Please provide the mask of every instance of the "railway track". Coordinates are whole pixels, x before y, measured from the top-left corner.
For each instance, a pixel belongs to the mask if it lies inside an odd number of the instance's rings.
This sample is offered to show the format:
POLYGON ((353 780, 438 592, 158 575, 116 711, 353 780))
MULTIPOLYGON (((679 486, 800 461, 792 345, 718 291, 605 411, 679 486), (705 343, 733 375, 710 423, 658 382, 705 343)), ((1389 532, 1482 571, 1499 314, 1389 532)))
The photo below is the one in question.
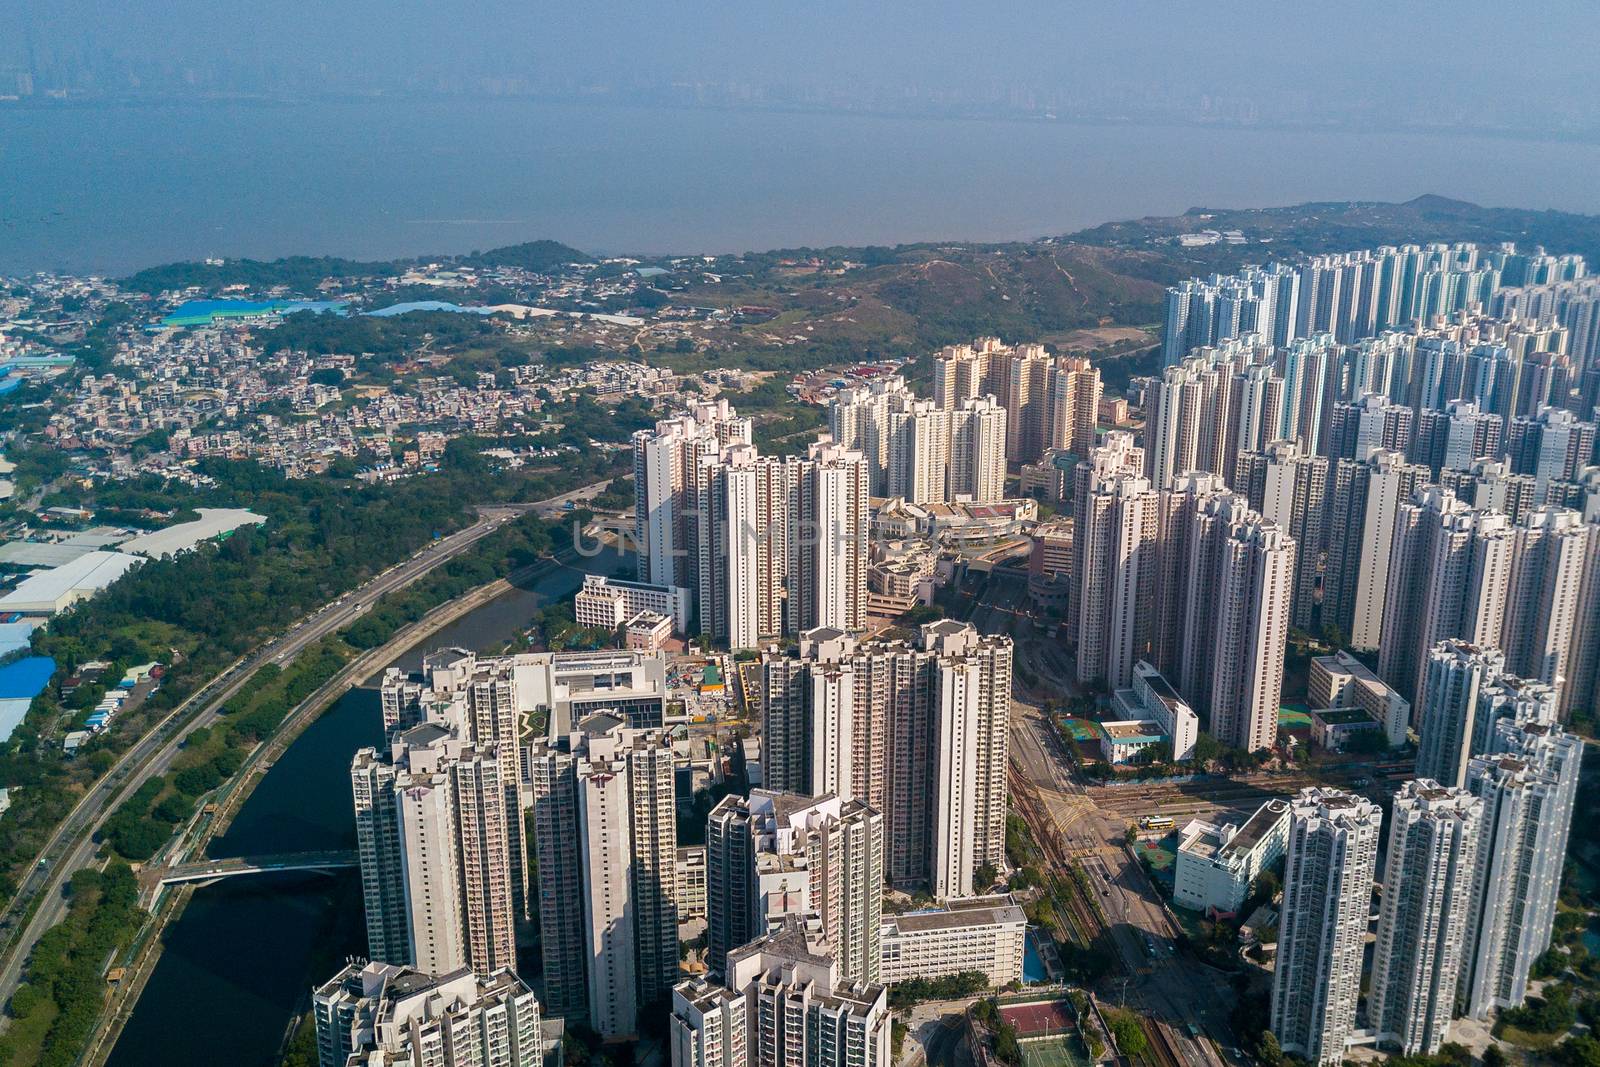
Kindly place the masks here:
POLYGON ((1415 772, 1409 767, 1369 771, 1362 786, 1358 787, 1349 782, 1320 782, 1311 778, 1281 779, 1271 783, 1247 783, 1187 793, 1172 789, 1151 792, 1111 791, 1093 796, 1095 805, 1108 814, 1127 816, 1151 814, 1183 814, 1216 809, 1251 808, 1268 798, 1290 796, 1302 788, 1321 784, 1366 793, 1371 786, 1411 777, 1415 772))
POLYGON ((1077 933, 1081 944, 1090 945, 1101 931, 1103 923, 1085 899, 1085 890, 1074 878, 1072 854, 1060 840, 1054 820, 1030 784, 1013 767, 1010 771, 1012 795, 1024 820, 1033 831, 1034 842, 1047 862, 1053 883, 1059 886, 1065 883, 1065 893, 1059 887, 1051 894, 1058 906, 1065 905, 1067 918, 1077 933))
POLYGON ((1144 1029, 1151 1039, 1149 1043, 1152 1054, 1152 1058, 1158 1067, 1190 1067, 1178 1048, 1167 1033, 1167 1027, 1157 1020, 1143 1015, 1142 1020, 1144 1029))

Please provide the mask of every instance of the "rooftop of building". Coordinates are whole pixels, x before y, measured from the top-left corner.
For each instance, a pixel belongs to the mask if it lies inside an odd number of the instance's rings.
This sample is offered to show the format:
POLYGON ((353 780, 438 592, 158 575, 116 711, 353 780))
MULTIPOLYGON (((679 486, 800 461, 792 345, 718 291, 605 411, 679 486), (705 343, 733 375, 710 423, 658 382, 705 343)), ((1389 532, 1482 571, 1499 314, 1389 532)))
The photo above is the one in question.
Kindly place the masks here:
POLYGON ((124 551, 156 558, 172 555, 194 547, 203 541, 231 533, 241 526, 267 522, 267 517, 244 509, 223 509, 197 508, 198 519, 139 536, 125 542, 121 547, 124 551))
POLYGON ((733 960, 756 954, 772 954, 791 961, 831 965, 833 961, 819 921, 807 921, 798 916, 786 915, 780 925, 765 937, 730 951, 730 969, 733 960))
POLYGON ((112 584, 130 569, 143 561, 141 557, 119 552, 98 550, 89 552, 53 569, 32 573, 0 600, 6 610, 24 610, 41 603, 52 602, 78 591, 96 591, 112 584))
POLYGON ((912 933, 953 929, 970 926, 1026 923, 1026 915, 1009 895, 997 895, 956 901, 942 909, 883 915, 883 923, 887 926, 892 925, 902 932, 912 933))
POLYGON ((1152 743, 1164 740, 1166 736, 1160 724, 1153 720, 1120 720, 1122 721, 1103 722, 1099 724, 1107 739, 1113 744, 1152 743))
POLYGON ((1198 820, 1191 821, 1180 833, 1179 852, 1189 856, 1230 865, 1242 859, 1255 849, 1289 813, 1289 801, 1275 797, 1265 802, 1239 827, 1229 824, 1218 825, 1198 820))
POLYGON ((1223 849, 1225 855, 1242 854, 1255 848, 1289 812, 1289 802, 1283 799, 1271 799, 1261 804, 1223 849))
POLYGON ((402 742, 412 748, 425 748, 439 741, 453 737, 453 731, 441 723, 425 722, 405 730, 400 736, 402 742))
POLYGON ((621 717, 608 711, 599 711, 584 716, 577 724, 578 731, 588 736, 601 736, 617 728, 625 725, 625 720, 621 717))
POLYGON ((1167 702, 1180 704, 1184 703, 1183 698, 1159 672, 1153 672, 1143 675, 1145 681, 1156 695, 1167 702))
POLYGON ((583 590, 593 592, 603 588, 611 590, 627 590, 656 593, 666 595, 677 595, 686 591, 679 588, 627 580, 600 574, 590 574, 585 576, 583 590))
POLYGON ((721 1004, 741 996, 721 984, 701 976, 680 983, 674 987, 675 993, 689 1003, 703 1012, 707 1012, 721 1004))
POLYGON ((1201 859, 1210 860, 1217 856, 1225 840, 1225 828, 1196 819, 1187 824, 1180 833, 1177 853, 1201 859))
POLYGON ((833 798, 834 794, 828 793, 818 796, 789 792, 760 789, 753 789, 751 793, 752 809, 769 808, 774 818, 780 822, 786 822, 795 814, 824 803, 833 798))
POLYGON ((638 612, 628 619, 626 625, 630 628, 655 628, 664 623, 670 623, 671 619, 665 615, 654 611, 644 610, 638 612))

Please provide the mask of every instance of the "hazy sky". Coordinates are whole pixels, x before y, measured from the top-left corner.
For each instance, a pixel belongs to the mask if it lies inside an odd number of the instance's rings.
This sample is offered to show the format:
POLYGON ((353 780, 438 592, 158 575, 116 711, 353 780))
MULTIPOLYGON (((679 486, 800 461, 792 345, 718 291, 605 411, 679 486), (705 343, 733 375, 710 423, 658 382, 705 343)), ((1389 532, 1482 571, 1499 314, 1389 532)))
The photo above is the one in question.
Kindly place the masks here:
POLYGON ((259 0, 246 4, 194 0, 11 0, 0 4, 0 62, 22 63, 30 31, 37 56, 243 72, 266 83, 291 83, 325 72, 342 82, 375 86, 454 78, 517 77, 548 83, 646 84, 679 79, 805 86, 952 87, 974 92, 998 84, 1080 89, 1112 82, 1200 93, 1306 92, 1322 100, 1368 107, 1399 99, 1465 107, 1498 100, 1528 107, 1541 119, 1586 111, 1600 86, 1593 49, 1600 36, 1600 8, 1590 0, 1551 0, 1530 6, 1487 0, 1423 3, 1406 0, 1237 0, 1188 3, 1173 0, 1061 0, 995 4, 962 0, 808 0, 804 3, 599 0, 259 0))

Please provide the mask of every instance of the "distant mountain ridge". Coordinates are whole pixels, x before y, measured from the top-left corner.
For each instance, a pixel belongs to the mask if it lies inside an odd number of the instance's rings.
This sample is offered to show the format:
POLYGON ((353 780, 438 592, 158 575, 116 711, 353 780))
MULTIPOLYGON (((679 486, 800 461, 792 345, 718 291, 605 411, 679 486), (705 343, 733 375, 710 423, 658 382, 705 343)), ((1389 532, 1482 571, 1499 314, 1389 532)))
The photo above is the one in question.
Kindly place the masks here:
MULTIPOLYGON (((876 266, 903 264, 946 250, 1028 253, 1066 245, 1084 245, 1120 251, 1157 252, 1170 270, 1151 263, 1131 273, 1161 284, 1178 275, 1227 269, 1279 255, 1345 251, 1381 245, 1441 241, 1514 242, 1523 247, 1542 246, 1553 252, 1578 252, 1600 265, 1600 216, 1545 210, 1486 207, 1429 192, 1404 202, 1336 201, 1263 208, 1192 208, 1180 215, 1124 220, 1034 242, 923 241, 890 247, 877 246, 781 249, 762 255, 796 257, 816 254, 876 266), (1179 234, 1203 229, 1244 231, 1247 244, 1177 248, 1171 240, 1179 234)), ((330 257, 293 256, 271 261, 244 259, 168 264, 139 271, 121 282, 129 289, 150 294, 192 287, 213 290, 239 284, 256 290, 281 285, 309 296, 323 279, 389 278, 418 263, 435 262, 482 268, 513 267, 544 273, 568 264, 596 262, 595 256, 555 240, 541 239, 462 255, 426 256, 382 262, 330 257)), ((662 261, 663 256, 640 256, 646 261, 662 261)))
POLYGON ((483 268, 516 267, 541 273, 566 264, 595 262, 591 255, 554 240, 543 239, 462 255, 426 256, 390 261, 361 261, 338 257, 291 256, 274 260, 232 259, 217 261, 186 261, 147 268, 121 280, 124 287, 149 294, 197 286, 213 290, 241 284, 254 289, 283 285, 306 294, 325 278, 394 277, 408 265, 426 262, 443 262, 483 268))
MULTIPOLYGON (((1281 247, 1310 253, 1352 250, 1380 245, 1439 241, 1514 242, 1523 247, 1542 246, 1553 253, 1577 252, 1600 264, 1600 216, 1548 210, 1486 207, 1430 192, 1400 203, 1364 201, 1313 202, 1284 207, 1238 209, 1195 207, 1178 216, 1150 217, 1107 224, 1072 234, 1066 240, 1117 247, 1141 246, 1198 229, 1241 229, 1250 241, 1248 258, 1263 259, 1257 241, 1265 238, 1281 247)), ((1238 259, 1238 247, 1194 250, 1194 258, 1238 259)))

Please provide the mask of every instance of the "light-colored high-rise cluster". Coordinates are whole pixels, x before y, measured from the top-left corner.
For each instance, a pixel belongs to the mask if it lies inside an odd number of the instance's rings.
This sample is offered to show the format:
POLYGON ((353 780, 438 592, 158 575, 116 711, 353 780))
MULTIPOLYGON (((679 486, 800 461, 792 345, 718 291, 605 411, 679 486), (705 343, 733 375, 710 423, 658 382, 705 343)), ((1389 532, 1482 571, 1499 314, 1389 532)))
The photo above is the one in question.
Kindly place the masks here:
POLYGON ((1284 1050, 1319 1065, 1339 1065, 1355 1024, 1382 814, 1376 803, 1331 789, 1306 789, 1292 803, 1280 927, 1271 1001, 1271 1028, 1284 1050))
POLYGON ((1454 1012, 1457 980, 1464 955, 1482 813, 1481 801, 1459 788, 1445 788, 1430 779, 1406 782, 1394 799, 1390 818, 1382 904, 1377 931, 1368 1014, 1380 1042, 1408 1054, 1431 1054, 1439 1048, 1454 1012))
POLYGON ((1421 695, 1428 651, 1450 637, 1503 650, 1510 673, 1548 683, 1558 690, 1563 710, 1588 697, 1573 682, 1580 669, 1591 678, 1596 636, 1583 623, 1597 612, 1594 568, 1600 564, 1596 528, 1574 510, 1548 506, 1533 509, 1515 523, 1499 511, 1472 509, 1446 490, 1427 487, 1399 508, 1392 544, 1388 594, 1381 636, 1379 670, 1404 693, 1421 695))
POLYGON ((825 629, 806 632, 794 654, 769 654, 762 659, 763 772, 770 788, 807 795, 829 794, 862 801, 884 815, 888 880, 899 884, 925 885, 939 898, 971 895, 977 868, 1003 865, 1013 645, 1009 637, 981 636, 971 625, 947 620, 923 625, 916 644, 895 640, 858 641, 840 631, 825 629))
MULTIPOLYGON (((1393 801, 1365 1021, 1378 1044, 1408 1054, 1436 1054, 1454 1017, 1485 1018, 1490 1011, 1522 1004, 1535 960, 1550 946, 1562 869, 1575 803, 1583 743, 1544 717, 1551 710, 1517 698, 1514 679, 1494 679, 1499 657, 1461 644, 1438 649, 1439 686, 1467 707, 1468 723, 1439 723, 1433 745, 1424 735, 1424 756, 1458 746, 1464 731, 1484 746, 1459 769, 1455 786, 1424 775, 1403 785, 1393 801), (1482 715, 1473 729, 1471 705, 1482 715)), ((1292 804, 1282 913, 1271 1008, 1271 1027, 1284 1049, 1319 1064, 1337 1064, 1357 1037, 1357 1012, 1380 826, 1379 808, 1363 798, 1324 789, 1306 789, 1292 804)))
POLYGON ((371 956, 440 977, 467 967, 481 976, 516 966, 517 923, 529 916, 525 822, 532 819, 539 852, 538 912, 550 991, 562 1014, 586 1019, 610 1033, 631 1033, 638 1006, 663 998, 677 974, 673 766, 671 750, 661 730, 666 670, 660 655, 618 650, 483 657, 455 648, 425 656, 421 675, 388 670, 380 689, 387 746, 358 752, 350 769, 371 956), (527 746, 523 727, 535 711, 547 718, 551 740, 527 746))
MULTIPOLYGON (((1143 442, 1144 471, 1154 491, 1168 490, 1197 471, 1213 473, 1286 530, 1297 548, 1292 619, 1301 628, 1321 628, 1358 649, 1387 648, 1385 677, 1414 695, 1419 658, 1439 637, 1456 636, 1502 645, 1520 673, 1563 685, 1567 706, 1592 692, 1596 655, 1574 621, 1585 609, 1573 580, 1595 502, 1587 467, 1593 459, 1594 427, 1557 403, 1578 406, 1578 392, 1555 384, 1528 409, 1529 379, 1513 324, 1473 323, 1412 333, 1389 333, 1347 345, 1322 332, 1274 346, 1247 332, 1192 349, 1143 387, 1148 417, 1143 442), (1429 584, 1455 575, 1418 540, 1439 532, 1431 522, 1418 532, 1412 496, 1435 482, 1461 491, 1434 495, 1466 505, 1451 507, 1447 541, 1489 543, 1502 536, 1515 543, 1516 575, 1488 571, 1479 585, 1494 602, 1442 614, 1416 610, 1429 584), (1535 512, 1545 503, 1574 506, 1577 517, 1535 512), (1390 620, 1411 624, 1384 637, 1390 620), (1516 633, 1500 637, 1501 617, 1516 633), (1582 687, 1559 681, 1582 676, 1582 687), (1479 620, 1493 632, 1470 629, 1479 620)), ((1143 498, 1122 486, 1134 522, 1143 498)))
POLYGON ((1550 946, 1563 865, 1574 811, 1583 741, 1550 724, 1503 719, 1496 723, 1491 749, 1468 763, 1465 789, 1484 804, 1457 1002, 1462 1014, 1482 1019, 1492 1010, 1522 1004, 1534 961, 1550 946))
POLYGON ((436 976, 468 966, 483 974, 515 966, 515 924, 520 910, 522 874, 520 839, 522 822, 515 781, 503 778, 507 764, 498 743, 476 744, 467 739, 463 722, 446 719, 395 731, 386 754, 370 748, 357 752, 351 770, 358 845, 366 904, 369 951, 376 961, 414 966, 436 976))
POLYGON ((645 584, 691 589, 696 588, 700 565, 696 508, 698 504, 697 481, 702 460, 732 446, 751 443, 751 420, 738 417, 725 400, 695 404, 687 414, 659 422, 653 430, 640 430, 633 435, 635 495, 635 541, 638 579, 645 584))
POLYGON ((1594 340, 1593 286, 1582 258, 1462 244, 1387 248, 1243 270, 1235 276, 1193 280, 1170 291, 1164 372, 1134 384, 1146 399, 1145 472, 1158 491, 1195 469, 1219 474, 1255 508, 1284 526, 1297 545, 1293 622, 1361 650, 1384 650, 1384 677, 1409 696, 1417 693, 1421 660, 1437 640, 1454 636, 1502 647, 1514 672, 1558 686, 1564 709, 1592 700, 1599 659, 1586 617, 1597 578, 1572 579, 1590 524, 1600 517, 1600 469, 1594 467, 1600 376, 1589 368, 1594 340), (1464 582, 1483 600, 1433 613, 1424 605, 1452 599, 1439 583, 1464 582), (1440 518, 1418 523, 1431 506, 1412 497, 1431 484, 1464 507, 1431 505, 1440 518), (1483 577, 1452 567, 1450 552, 1482 555, 1483 577), (1505 575, 1491 569, 1507 551, 1514 557, 1505 575))
POLYGON ((675 899, 676 832, 673 759, 670 738, 662 729, 631 729, 616 715, 596 711, 572 726, 571 731, 534 742, 527 756, 534 844, 539 876, 538 900, 548 1008, 569 1018, 582 1018, 604 1038, 636 1035, 641 1010, 658 1010, 678 974, 677 909, 675 899))
POLYGON ((1294 581, 1295 543, 1282 527, 1252 510, 1243 496, 1227 492, 1219 475, 1191 472, 1159 490, 1140 472, 1141 458, 1126 434, 1109 433, 1105 444, 1077 468, 1073 554, 1075 583, 1067 615, 1067 634, 1076 641, 1078 678, 1120 689, 1131 685, 1135 666, 1141 659, 1155 664, 1199 713, 1209 718, 1212 732, 1223 742, 1253 751, 1273 744, 1294 581))
POLYGON ((754 648, 761 640, 792 635, 806 628, 823 625, 858 631, 865 626, 869 500, 868 467, 863 455, 825 438, 811 445, 805 457, 760 457, 752 445, 737 445, 702 459, 698 481, 699 565, 697 605, 701 632, 734 648, 754 648))
POLYGON ((729 952, 756 939, 786 915, 819 915, 832 954, 845 980, 877 983, 881 956, 879 941, 884 877, 884 819, 861 800, 844 800, 832 795, 813 797, 755 789, 748 798, 730 794, 717 804, 707 820, 707 960, 711 973, 722 976, 729 952))
POLYGON ((1569 350, 1582 366, 1593 366, 1600 358, 1600 278, 1581 276, 1581 260, 1574 261, 1577 257, 1563 257, 1563 261, 1537 272, 1518 284, 1502 289, 1495 294, 1492 310, 1496 316, 1523 321, 1537 327, 1558 327, 1569 336, 1569 350))
MULTIPOLYGON (((844 444, 825 438, 811 445, 805 456, 762 457, 751 442, 750 420, 737 417, 725 401, 697 404, 689 413, 635 434, 635 539, 640 582, 693 591, 700 632, 738 647, 753 647, 760 639, 790 635, 808 626, 830 625, 859 631, 865 624, 868 498, 888 445, 873 412, 886 406, 892 390, 845 403, 835 415, 844 444)), ((991 454, 980 436, 967 435, 962 444, 974 458, 991 454)), ((995 482, 974 472, 968 482, 995 489, 995 482)))
POLYGON ((1517 677, 1506 670, 1506 657, 1496 648, 1479 646, 1453 638, 1439 643, 1430 650, 1419 700, 1417 774, 1455 787, 1463 786, 1469 762, 1474 755, 1492 751, 1498 722, 1509 718, 1514 724, 1533 723, 1551 724, 1558 720, 1557 690, 1549 684, 1517 677))
POLYGON ((1082 357, 1051 356, 1041 344, 1005 345, 996 338, 979 338, 970 344, 946 347, 934 357, 933 401, 939 410, 960 411, 971 400, 991 395, 1006 414, 1005 458, 1014 464, 1034 463, 1046 449, 1059 449, 1084 457, 1093 446, 1102 388, 1099 371, 1082 357))
POLYGON ((1584 286, 1585 262, 1578 256, 1522 255, 1506 246, 1484 247, 1464 243, 1402 246, 1310 257, 1299 263, 1249 267, 1234 275, 1191 280, 1168 290, 1164 360, 1170 366, 1192 350, 1254 332, 1278 346, 1323 332, 1345 344, 1415 323, 1427 324, 1457 312, 1481 310, 1546 326, 1558 323, 1574 331, 1595 322, 1593 286, 1584 286))
POLYGON ((547 1049, 542 1035, 540 1004, 529 989, 509 968, 481 974, 465 969, 435 976, 393 964, 352 962, 312 993, 320 1067, 412 1067, 418 1063, 438 1067, 541 1067, 547 1049))
POLYGON ((781 920, 771 932, 730 953, 722 982, 699 980, 682 983, 674 989, 668 1037, 674 1067, 890 1067, 891 1021, 885 986, 849 979, 842 974, 819 918, 790 915, 781 920))
POLYGON ((829 406, 829 427, 833 440, 867 457, 870 490, 874 495, 900 498, 914 504, 960 501, 987 503, 1004 498, 1009 411, 991 394, 974 394, 945 407, 939 401, 915 398, 901 378, 894 376, 839 391, 829 406))

